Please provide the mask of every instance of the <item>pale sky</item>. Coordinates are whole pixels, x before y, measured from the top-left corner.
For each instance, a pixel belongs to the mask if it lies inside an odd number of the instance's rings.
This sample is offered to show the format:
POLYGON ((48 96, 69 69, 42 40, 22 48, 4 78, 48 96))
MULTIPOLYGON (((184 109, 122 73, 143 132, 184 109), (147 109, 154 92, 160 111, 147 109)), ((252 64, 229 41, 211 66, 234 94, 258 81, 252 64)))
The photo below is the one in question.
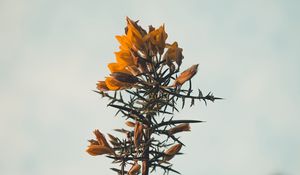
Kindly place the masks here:
POLYGON ((180 135, 187 146, 181 150, 186 154, 173 158, 174 167, 184 175, 273 175, 281 173, 283 175, 300 175, 300 96, 299 92, 300 86, 300 1, 278 0, 177 1, 173 0, 132 1, 66 0, 0 0, 0 76, 1 80, 0 91, 0 175, 66 175, 99 174, 103 175, 114 174, 110 169, 112 161, 104 157, 91 157, 85 151, 89 139, 93 137, 92 131, 97 128, 106 133, 113 133, 114 128, 124 127, 124 119, 113 117, 115 110, 106 107, 106 101, 91 91, 95 89, 95 83, 109 73, 106 64, 114 61, 113 52, 117 51, 119 45, 113 36, 123 34, 126 15, 139 22, 145 28, 151 24, 157 27, 164 23, 169 37, 167 42, 177 41, 184 50, 183 70, 193 64, 200 63, 198 74, 194 78, 194 87, 206 92, 212 91, 215 95, 227 99, 210 104, 206 107, 202 102, 193 107, 184 109, 175 115, 178 119, 194 119, 207 121, 206 123, 192 125, 192 132, 180 135))

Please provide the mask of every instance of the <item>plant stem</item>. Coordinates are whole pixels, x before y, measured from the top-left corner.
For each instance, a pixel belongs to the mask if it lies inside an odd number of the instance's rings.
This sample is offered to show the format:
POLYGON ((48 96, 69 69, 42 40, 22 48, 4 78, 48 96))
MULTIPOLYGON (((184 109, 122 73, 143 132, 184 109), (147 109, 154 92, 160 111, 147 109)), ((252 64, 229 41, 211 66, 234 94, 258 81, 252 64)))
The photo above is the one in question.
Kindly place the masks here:
MULTIPOLYGON (((148 124, 146 129, 145 130, 145 143, 148 143, 144 145, 144 150, 143 155, 144 159, 142 163, 142 175, 149 175, 149 168, 150 164, 149 159, 149 145, 151 145, 151 143, 149 143, 149 142, 151 138, 151 131, 150 126, 151 128, 150 124, 148 124)), ((151 116, 149 115, 148 117, 147 115, 148 121, 151 121, 151 116)))

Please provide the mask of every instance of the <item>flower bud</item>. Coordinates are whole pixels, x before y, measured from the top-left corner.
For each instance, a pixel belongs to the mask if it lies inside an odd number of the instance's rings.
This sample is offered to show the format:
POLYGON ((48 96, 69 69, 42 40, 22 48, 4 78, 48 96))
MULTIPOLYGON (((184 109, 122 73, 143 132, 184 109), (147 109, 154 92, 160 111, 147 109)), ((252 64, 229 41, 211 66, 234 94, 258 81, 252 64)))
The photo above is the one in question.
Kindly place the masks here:
POLYGON ((175 155, 176 154, 179 152, 182 146, 182 144, 177 144, 173 146, 168 149, 164 152, 166 155, 164 158, 165 161, 168 161, 172 159, 175 155))
POLYGON ((189 80, 197 73, 198 65, 197 63, 196 65, 194 65, 189 68, 181 73, 179 77, 177 77, 174 84, 176 86, 180 86, 182 85, 187 81, 189 80))
POLYGON ((124 123, 126 124, 126 125, 130 127, 135 127, 135 123, 128 121, 124 123))
POLYGON ((143 133, 143 126, 140 122, 136 122, 134 130, 134 143, 135 147, 138 147, 142 139, 143 133))
POLYGON ((90 145, 86 150, 90 155, 94 156, 106 154, 113 154, 113 151, 109 148, 105 146, 101 145, 90 145))
POLYGON ((130 169, 128 172, 129 175, 137 175, 140 170, 141 166, 137 163, 135 163, 130 169))
POLYGON ((170 135, 180 132, 186 131, 190 131, 190 125, 187 123, 182 123, 184 124, 180 124, 168 130, 168 132, 170 135))

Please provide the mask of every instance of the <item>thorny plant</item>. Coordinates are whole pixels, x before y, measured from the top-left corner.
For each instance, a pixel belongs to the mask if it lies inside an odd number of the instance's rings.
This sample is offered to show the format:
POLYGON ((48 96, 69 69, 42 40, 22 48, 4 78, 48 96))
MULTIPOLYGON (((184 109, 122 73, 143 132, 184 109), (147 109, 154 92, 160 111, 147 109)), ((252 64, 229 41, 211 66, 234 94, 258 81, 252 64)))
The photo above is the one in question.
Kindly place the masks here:
POLYGON ((175 155, 182 154, 179 152, 184 145, 175 134, 181 132, 186 131, 190 131, 190 123, 198 123, 203 121, 195 120, 175 120, 173 117, 174 112, 180 110, 176 103, 181 102, 181 108, 185 107, 187 100, 190 106, 194 105, 195 101, 213 101, 220 98, 214 97, 211 92, 204 96, 199 88, 196 95, 192 95, 193 92, 191 79, 197 72, 198 64, 192 66, 186 70, 179 74, 183 57, 182 52, 182 48, 179 48, 177 42, 170 44, 166 44, 167 34, 163 25, 156 29, 150 25, 148 33, 138 25, 138 21, 135 22, 126 17, 127 23, 124 35, 116 37, 120 44, 120 51, 115 53, 117 62, 108 64, 111 74, 103 81, 99 81, 97 85, 98 92, 101 96, 109 99, 108 107, 109 106, 117 109, 117 115, 125 117, 127 127, 132 129, 116 129, 114 130, 125 134, 125 138, 118 138, 108 133, 109 143, 99 130, 94 131, 96 139, 89 140, 90 144, 86 150, 90 155, 95 156, 104 154, 115 163, 119 164, 119 168, 110 168, 120 175, 136 175, 142 173, 142 175, 146 175, 160 167, 166 175, 170 172, 180 173, 173 168, 170 161, 175 155))

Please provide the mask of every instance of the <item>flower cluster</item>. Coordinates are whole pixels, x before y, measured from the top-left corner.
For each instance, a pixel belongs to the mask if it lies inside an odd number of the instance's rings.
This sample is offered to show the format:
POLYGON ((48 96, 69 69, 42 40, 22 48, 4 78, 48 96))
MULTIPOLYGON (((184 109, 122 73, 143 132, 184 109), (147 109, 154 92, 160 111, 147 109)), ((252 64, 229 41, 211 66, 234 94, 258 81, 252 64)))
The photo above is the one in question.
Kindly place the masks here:
POLYGON ((190 123, 198 123, 203 121, 195 120, 174 120, 173 115, 175 111, 179 112, 177 100, 181 100, 182 107, 183 109, 188 99, 190 102, 190 106, 194 106, 195 100, 204 101, 213 101, 220 98, 215 97, 210 93, 204 96, 199 88, 198 95, 192 95, 193 92, 191 79, 194 77, 198 69, 198 63, 179 73, 183 58, 183 49, 179 47, 177 42, 169 43, 167 41, 168 36, 163 25, 157 28, 150 25, 148 31, 139 26, 137 21, 126 18, 127 24, 124 35, 116 36, 116 38, 120 44, 118 52, 115 52, 115 62, 107 64, 111 73, 104 80, 97 83, 97 93, 110 100, 108 106, 118 109, 117 114, 126 118, 126 126, 130 129, 115 129, 115 131, 125 134, 125 138, 121 139, 110 134, 108 142, 99 130, 94 130, 95 139, 89 140, 90 144, 86 150, 91 156, 104 155, 109 158, 113 159, 113 163, 119 163, 122 168, 112 168, 112 170, 122 175, 136 175, 142 173, 142 175, 149 175, 150 167, 153 171, 159 168, 163 169, 165 173, 171 172, 180 173, 172 168, 171 159, 180 154, 180 151, 184 145, 177 136, 178 133, 189 131, 191 130, 190 123), (125 98, 121 94, 126 94, 125 98), (131 168, 127 168, 128 164, 131 168))
MULTIPOLYGON (((152 26, 149 26, 148 32, 138 25, 138 21, 135 22, 127 17, 126 19, 127 23, 127 27, 125 29, 125 34, 120 36, 116 36, 116 38, 120 44, 118 52, 115 52, 116 62, 107 64, 111 73, 110 76, 106 77, 105 81, 99 81, 97 84, 97 90, 104 91, 113 90, 111 91, 126 89, 134 87, 137 82, 138 84, 138 77, 144 74, 153 72, 153 68, 152 66, 154 61, 158 61, 158 57, 162 59, 164 65, 168 65, 170 69, 175 70, 175 63, 177 64, 177 68, 179 68, 182 62, 183 57, 184 58, 182 53, 183 49, 179 47, 177 41, 171 44, 165 43, 168 36, 165 30, 165 26, 163 25, 156 29, 152 26), (164 53, 166 47, 167 51, 164 53)), ((174 84, 175 85, 182 85, 186 81, 193 77, 197 71, 197 66, 199 65, 195 65, 189 69, 192 69, 182 73, 178 78, 174 84)))

